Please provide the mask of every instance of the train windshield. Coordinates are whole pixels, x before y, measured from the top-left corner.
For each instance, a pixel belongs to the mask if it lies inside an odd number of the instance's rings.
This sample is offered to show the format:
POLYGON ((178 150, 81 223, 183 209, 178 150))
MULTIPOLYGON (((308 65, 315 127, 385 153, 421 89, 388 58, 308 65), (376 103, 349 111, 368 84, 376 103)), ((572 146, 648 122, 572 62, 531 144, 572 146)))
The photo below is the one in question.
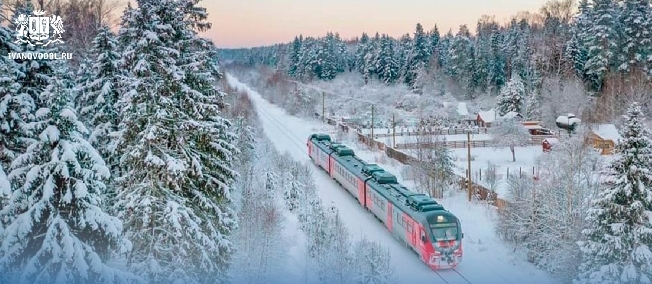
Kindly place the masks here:
POLYGON ((445 241, 456 240, 458 235, 458 228, 456 223, 439 223, 435 224, 429 224, 432 231, 434 241, 445 241))

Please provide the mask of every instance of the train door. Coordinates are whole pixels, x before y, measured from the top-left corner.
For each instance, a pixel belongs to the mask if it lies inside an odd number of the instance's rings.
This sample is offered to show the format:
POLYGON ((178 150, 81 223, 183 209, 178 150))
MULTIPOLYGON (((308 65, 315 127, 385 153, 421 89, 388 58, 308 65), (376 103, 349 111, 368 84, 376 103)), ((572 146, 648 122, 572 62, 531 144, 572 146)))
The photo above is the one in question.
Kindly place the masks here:
POLYGON ((416 233, 416 229, 414 226, 414 222, 410 219, 408 217, 406 229, 407 233, 407 238, 409 243, 414 247, 416 246, 415 237, 416 233))
POLYGON ((393 229, 393 207, 392 203, 388 200, 387 205, 387 218, 388 222, 387 223, 388 229, 391 233, 393 229))
POLYGON ((365 185, 364 181, 363 181, 359 179, 355 179, 357 180, 358 196, 358 200, 363 207, 366 207, 366 202, 365 185))
POLYGON ((328 165, 327 170, 330 176, 333 178, 335 177, 335 173, 334 169, 335 165, 335 161, 332 155, 328 155, 328 165))

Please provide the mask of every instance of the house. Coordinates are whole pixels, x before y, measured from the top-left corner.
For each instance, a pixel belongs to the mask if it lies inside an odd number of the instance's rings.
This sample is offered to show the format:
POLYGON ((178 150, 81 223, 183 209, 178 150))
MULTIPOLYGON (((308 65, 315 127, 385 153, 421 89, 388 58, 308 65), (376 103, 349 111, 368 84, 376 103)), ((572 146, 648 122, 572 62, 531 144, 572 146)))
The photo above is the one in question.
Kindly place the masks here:
POLYGON ((476 118, 477 124, 478 126, 483 127, 488 127, 495 121, 497 117, 497 113, 492 109, 493 110, 485 111, 479 111, 476 118))
POLYGON ((522 115, 516 112, 508 112, 503 117, 499 116, 495 110, 493 109, 487 111, 482 111, 478 112, 476 119, 478 126, 483 127, 490 127, 493 122, 498 121, 502 119, 509 119, 516 118, 523 119, 522 115))
POLYGON ((614 153, 616 143, 622 138, 619 133, 615 125, 611 124, 601 124, 594 126, 590 127, 591 132, 588 135, 587 139, 590 144, 594 147, 600 150, 601 155, 610 155, 614 153))
POLYGON ((560 141, 556 138, 547 138, 543 140, 542 145, 543 152, 550 152, 552 149, 553 145, 560 143, 558 142, 560 141))

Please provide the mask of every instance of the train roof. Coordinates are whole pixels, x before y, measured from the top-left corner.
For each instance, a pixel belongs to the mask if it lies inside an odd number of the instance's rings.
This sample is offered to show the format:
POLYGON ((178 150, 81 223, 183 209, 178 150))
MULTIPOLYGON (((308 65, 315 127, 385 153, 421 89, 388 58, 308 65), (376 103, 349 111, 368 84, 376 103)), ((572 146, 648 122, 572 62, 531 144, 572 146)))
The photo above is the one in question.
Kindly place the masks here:
POLYGON ((369 185, 385 198, 392 201, 399 209, 418 221, 430 223, 451 222, 457 222, 458 220, 455 215, 448 211, 431 197, 425 194, 419 193, 415 193, 397 181, 397 177, 376 164, 367 163, 355 155, 354 151, 342 144, 332 142, 329 137, 327 138, 313 134, 310 139, 317 140, 315 144, 329 154, 333 153, 332 157, 337 160, 350 172, 362 180, 366 180, 369 185))

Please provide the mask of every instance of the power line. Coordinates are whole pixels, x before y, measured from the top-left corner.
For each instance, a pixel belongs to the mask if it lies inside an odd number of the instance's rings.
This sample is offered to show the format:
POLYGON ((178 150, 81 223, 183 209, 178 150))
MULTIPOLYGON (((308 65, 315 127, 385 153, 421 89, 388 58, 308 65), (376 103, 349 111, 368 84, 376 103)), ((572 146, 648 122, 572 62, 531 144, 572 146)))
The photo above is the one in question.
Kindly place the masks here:
POLYGON ((371 101, 357 98, 353 97, 343 96, 339 94, 314 86, 305 84, 297 81, 291 80, 287 80, 290 82, 309 88, 325 93, 338 97, 346 99, 349 99, 358 101, 372 104, 376 104, 376 102, 371 101))

